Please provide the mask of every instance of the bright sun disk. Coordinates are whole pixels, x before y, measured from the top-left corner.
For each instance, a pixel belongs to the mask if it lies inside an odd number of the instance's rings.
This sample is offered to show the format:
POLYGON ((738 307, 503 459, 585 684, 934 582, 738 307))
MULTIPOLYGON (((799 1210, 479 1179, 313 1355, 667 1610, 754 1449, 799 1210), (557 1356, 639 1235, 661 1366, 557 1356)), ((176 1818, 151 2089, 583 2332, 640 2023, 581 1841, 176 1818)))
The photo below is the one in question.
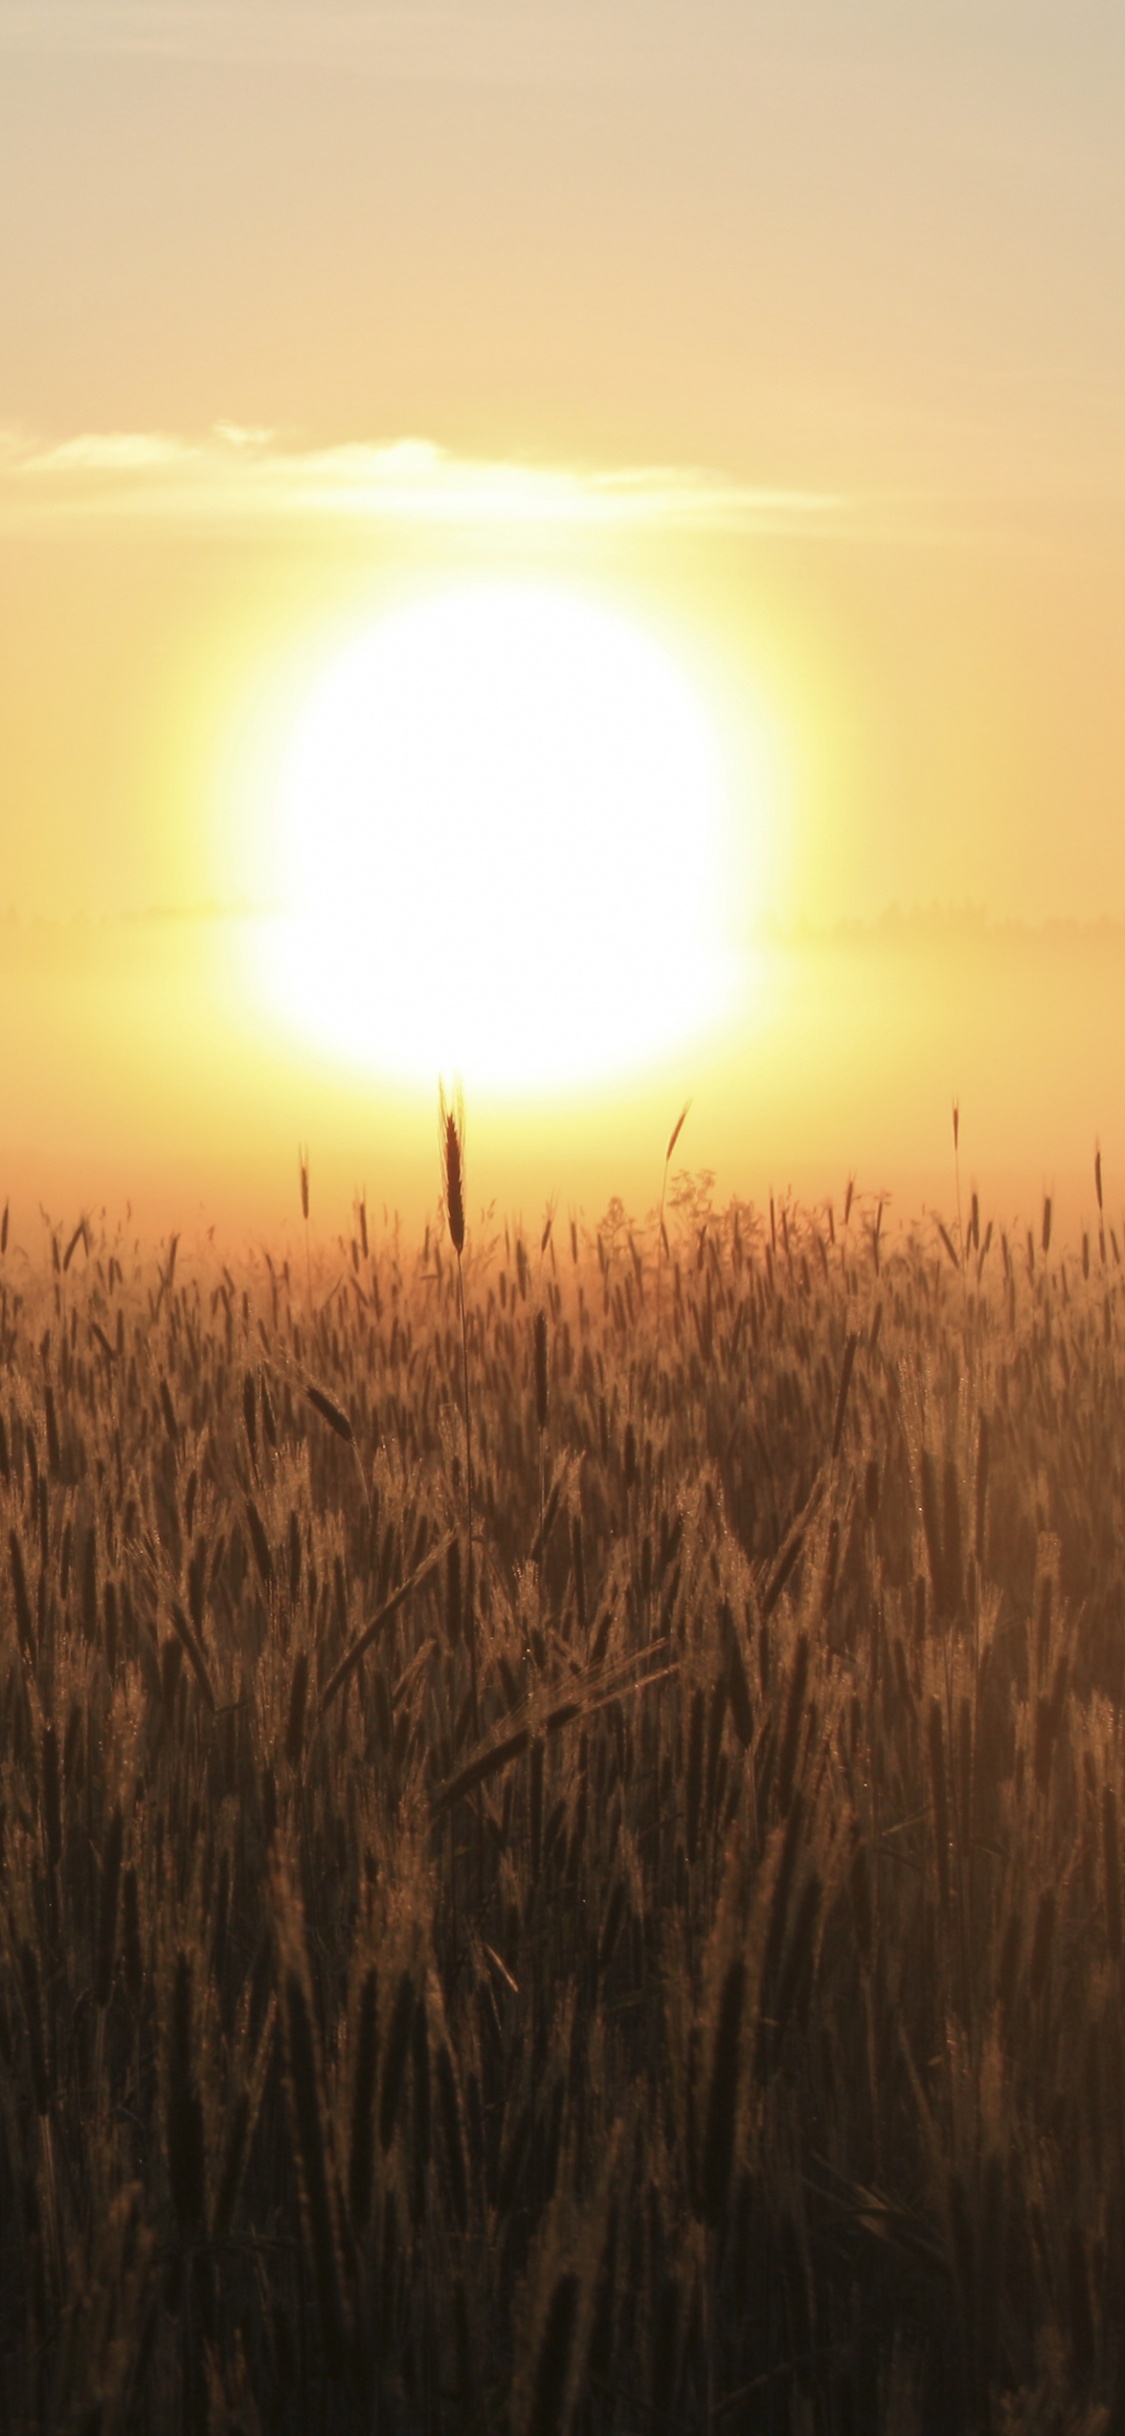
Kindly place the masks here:
POLYGON ((726 942, 729 821, 724 772, 713 728, 690 682, 667 651, 621 614, 546 585, 469 583, 385 614, 334 659, 294 716, 273 823, 283 909, 262 946, 270 995, 286 1019, 337 1056, 407 1082, 456 1071, 472 1084, 512 1091, 595 1082, 647 1064, 717 1022, 732 998, 733 961, 726 942))

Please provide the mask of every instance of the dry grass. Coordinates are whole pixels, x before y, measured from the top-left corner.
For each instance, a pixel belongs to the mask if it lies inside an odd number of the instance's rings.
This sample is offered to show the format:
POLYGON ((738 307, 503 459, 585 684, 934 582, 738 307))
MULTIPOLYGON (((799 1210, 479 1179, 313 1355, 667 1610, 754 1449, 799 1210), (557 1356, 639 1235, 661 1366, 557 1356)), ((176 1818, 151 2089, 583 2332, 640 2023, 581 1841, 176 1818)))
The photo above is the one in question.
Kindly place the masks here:
POLYGON ((171 1246, 153 1261, 83 1226, 49 1238, 42 1273, 0 1245, 0 2432, 234 2429, 633 2433, 1125 2426, 1121 1799, 1125 1621, 1125 1333, 1098 1164, 1099 1233, 1072 1260, 1043 1221, 1024 1246, 980 1224, 889 1241, 878 1209, 712 1213, 700 1183, 643 1231, 614 1204, 595 1239, 557 1265, 552 1230, 477 1243, 466 1226, 460 1119, 444 1112, 443 1231, 412 1255, 368 1232, 305 1261, 301 1289, 266 1255, 203 1274, 171 1246))

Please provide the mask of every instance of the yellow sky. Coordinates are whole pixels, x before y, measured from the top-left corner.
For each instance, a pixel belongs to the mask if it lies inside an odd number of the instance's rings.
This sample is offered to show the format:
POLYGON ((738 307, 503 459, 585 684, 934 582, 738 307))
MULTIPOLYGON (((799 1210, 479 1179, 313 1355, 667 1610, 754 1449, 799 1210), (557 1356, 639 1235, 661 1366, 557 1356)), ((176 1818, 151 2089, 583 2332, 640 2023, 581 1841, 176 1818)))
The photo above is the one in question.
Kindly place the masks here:
MULTIPOLYGON (((698 686, 721 735, 737 821, 753 836, 731 925, 740 940, 879 920, 889 906, 979 906, 997 923, 1125 916, 1125 25, 1110 6, 753 5, 753 0, 520 0, 520 5, 290 7, 281 0, 0 0, 0 905, 49 929, 0 934, 0 985, 20 1044, 0 1100, 9 1163, 80 1193, 80 1147, 92 1125, 136 1181, 160 1164, 201 1201, 237 1176, 283 1179, 294 1126, 324 1137, 327 1165, 372 1179, 359 1086, 251 1003, 226 927, 131 919, 256 903, 271 886, 258 849, 287 708, 330 649, 379 613, 450 582, 503 576, 579 587, 655 632, 698 686)), ((570 1115, 568 1175, 526 1162, 513 1188, 597 1194, 615 1156, 640 1179, 679 1097, 697 1090, 694 1157, 740 1184, 745 1109, 753 1182, 816 1179, 842 1158, 914 1179, 941 1177, 949 1095, 972 1082, 998 1179, 1081 1167, 1084 1133, 1118 1121, 1112 1064, 1088 1053, 1121 992, 1113 953, 1015 966, 995 935, 973 933, 974 1028, 949 963, 871 946, 866 961, 773 968, 767 1013, 648 1075, 607 1113, 588 1096, 570 1115)), ((388 1096, 377 1107, 398 1197, 429 1193, 430 1132, 388 1096)))

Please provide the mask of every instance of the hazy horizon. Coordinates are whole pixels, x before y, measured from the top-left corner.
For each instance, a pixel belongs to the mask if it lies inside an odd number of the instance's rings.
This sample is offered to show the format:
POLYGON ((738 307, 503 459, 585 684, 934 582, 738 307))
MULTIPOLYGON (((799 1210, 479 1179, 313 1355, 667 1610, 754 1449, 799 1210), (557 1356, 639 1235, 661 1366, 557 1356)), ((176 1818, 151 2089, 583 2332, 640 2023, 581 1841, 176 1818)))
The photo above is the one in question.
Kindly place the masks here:
MULTIPOLYGON (((1051 1193, 1059 1238, 1092 1221, 1094 1145, 1101 1144, 1109 1208, 1125 1166, 1116 1043, 1125 1014, 1125 924, 997 925, 965 914, 887 917, 879 924, 762 942, 739 1037, 697 1044, 656 1069, 584 1092, 504 1095, 466 1088, 470 1221, 487 1205, 536 1229, 549 1202, 594 1224, 616 1194, 639 1221, 658 1203, 667 1136, 682 1105, 692 1103, 672 1169, 713 1172, 715 1207, 791 1192, 802 1204, 841 1203, 850 1176, 863 1199, 888 1195, 888 1228, 935 1209, 950 1223, 956 1213, 951 1108, 959 1101, 962 1196, 978 1187, 986 1217, 1039 1227, 1043 1194, 1051 1193)), ((147 1231, 216 1227, 228 1242, 297 1225, 297 1143, 311 1148, 314 1233, 327 1242, 350 1232, 355 1192, 419 1230, 437 1206, 437 1090, 338 1067, 326 1054, 274 1031, 240 985, 239 942, 252 919, 165 915, 1 924, 0 1015, 9 1044, 0 1183, 27 1227, 41 1202, 59 1221, 104 1202, 113 1220, 130 1201, 147 1231)))

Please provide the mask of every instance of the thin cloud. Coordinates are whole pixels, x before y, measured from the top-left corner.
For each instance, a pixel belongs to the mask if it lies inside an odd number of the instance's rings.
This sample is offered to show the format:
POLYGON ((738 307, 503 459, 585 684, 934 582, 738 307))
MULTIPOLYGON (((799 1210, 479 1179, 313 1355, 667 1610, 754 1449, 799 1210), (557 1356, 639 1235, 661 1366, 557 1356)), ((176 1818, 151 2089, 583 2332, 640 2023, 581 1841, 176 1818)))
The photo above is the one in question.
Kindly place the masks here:
POLYGON ((706 531, 802 531, 840 528, 847 504, 837 493, 742 484, 705 468, 672 466, 576 468, 461 457, 422 437, 304 449, 288 446, 268 430, 225 423, 197 442, 166 432, 83 433, 49 445, 0 431, 0 513, 16 518, 120 515, 157 519, 208 516, 236 519, 366 519, 398 525, 631 526, 706 531))
POLYGON ((115 475, 144 474, 156 469, 180 468, 195 461, 199 452, 183 442, 165 435, 138 433, 83 434, 51 447, 38 449, 23 457, 21 470, 30 475, 106 474, 115 475))

